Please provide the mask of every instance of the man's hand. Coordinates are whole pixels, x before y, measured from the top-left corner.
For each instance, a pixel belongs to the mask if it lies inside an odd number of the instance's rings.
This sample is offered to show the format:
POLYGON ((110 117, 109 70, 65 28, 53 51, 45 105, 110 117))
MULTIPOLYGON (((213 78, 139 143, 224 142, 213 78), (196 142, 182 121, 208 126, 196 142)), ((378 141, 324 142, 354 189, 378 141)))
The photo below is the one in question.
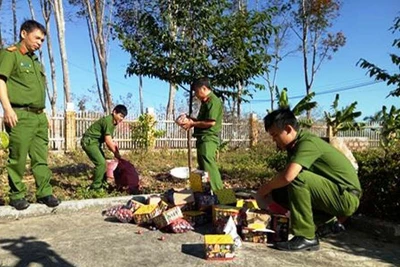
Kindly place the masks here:
POLYGON ((194 121, 190 118, 188 118, 184 120, 180 125, 183 129, 188 130, 194 126, 194 121))
POLYGON ((12 108, 10 109, 5 109, 4 112, 4 118, 3 116, 4 122, 5 124, 12 128, 13 127, 17 125, 18 119, 18 118, 14 110, 12 108))
POLYGON ((115 158, 120 159, 121 159, 121 156, 118 149, 117 149, 114 154, 115 158))

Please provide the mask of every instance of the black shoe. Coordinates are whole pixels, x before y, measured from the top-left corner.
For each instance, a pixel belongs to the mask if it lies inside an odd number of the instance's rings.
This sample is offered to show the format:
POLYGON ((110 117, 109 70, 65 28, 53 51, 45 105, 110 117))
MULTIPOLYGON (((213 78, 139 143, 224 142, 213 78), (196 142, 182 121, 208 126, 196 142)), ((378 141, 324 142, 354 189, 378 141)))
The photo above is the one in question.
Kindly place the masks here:
POLYGON ((49 207, 55 207, 59 205, 60 203, 60 202, 55 196, 51 195, 48 196, 40 198, 37 199, 37 202, 43 204, 47 205, 49 207))
POLYGON ((316 235, 321 238, 331 236, 336 235, 345 231, 345 227, 340 223, 336 220, 334 220, 334 221, 326 223, 318 227, 317 232, 316 230, 316 235))
POLYGON ((299 236, 294 236, 290 241, 284 242, 279 242, 275 244, 275 247, 280 250, 289 251, 303 251, 301 250, 314 251, 319 250, 319 241, 317 237, 313 239, 307 239, 303 237, 299 236))
POLYGON ((27 209, 30 205, 28 201, 24 198, 20 199, 14 200, 11 200, 9 204, 14 207, 14 208, 18 210, 22 210, 27 209))

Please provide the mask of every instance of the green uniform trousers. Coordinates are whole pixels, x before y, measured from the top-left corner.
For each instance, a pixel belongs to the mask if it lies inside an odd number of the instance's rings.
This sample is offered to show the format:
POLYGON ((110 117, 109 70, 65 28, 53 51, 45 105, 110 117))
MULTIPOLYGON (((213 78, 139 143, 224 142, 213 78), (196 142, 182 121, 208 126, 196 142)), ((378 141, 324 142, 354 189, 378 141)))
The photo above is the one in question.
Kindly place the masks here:
POLYGON ((296 236, 301 236, 310 239, 315 237, 316 226, 329 221, 335 217, 344 216, 351 216, 357 209, 359 205, 359 198, 350 191, 354 188, 347 188, 334 183, 326 178, 309 171, 302 171, 296 179, 291 182, 288 186, 281 188, 272 191, 273 200, 286 207, 290 210, 291 218, 292 233, 296 236))
POLYGON ((7 167, 10 190, 10 200, 17 200, 25 197, 27 189, 22 180, 26 166, 27 155, 30 156, 32 172, 35 179, 36 187, 36 197, 41 198, 47 196, 52 195, 52 188, 50 184, 50 180, 52 174, 48 166, 47 160, 48 156, 48 121, 45 113, 37 114, 32 112, 19 109, 15 109, 18 119, 17 125, 11 128, 5 127, 10 137, 9 150, 9 157, 7 167))
POLYGON ((210 179, 211 189, 214 191, 218 190, 223 189, 223 185, 220 173, 218 167, 216 163, 216 155, 219 144, 219 138, 216 136, 204 137, 198 137, 196 142, 197 154, 197 160, 200 171, 201 170, 207 171, 209 175, 210 179))
POLYGON ((96 140, 94 140, 88 137, 83 137, 81 141, 81 144, 83 149, 86 153, 91 161, 93 162, 95 166, 93 174, 93 181, 91 187, 91 188, 96 189, 97 189, 101 188, 104 180, 104 176, 106 172, 106 161, 105 156, 100 143, 96 140))

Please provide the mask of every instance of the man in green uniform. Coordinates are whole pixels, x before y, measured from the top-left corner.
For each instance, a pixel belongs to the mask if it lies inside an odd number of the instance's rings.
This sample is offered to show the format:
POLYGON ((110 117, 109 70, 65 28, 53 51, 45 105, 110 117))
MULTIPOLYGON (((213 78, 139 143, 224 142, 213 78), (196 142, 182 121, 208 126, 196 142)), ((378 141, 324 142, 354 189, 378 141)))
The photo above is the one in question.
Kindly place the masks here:
POLYGON ((100 190, 103 184, 104 176, 106 172, 106 161, 102 147, 104 142, 117 159, 121 158, 117 145, 113 141, 112 137, 116 126, 127 116, 127 108, 123 105, 117 105, 113 110, 112 114, 103 117, 95 122, 87 129, 82 138, 81 143, 82 147, 95 166, 93 176, 93 181, 90 188, 94 190, 100 190))
POLYGON ((319 250, 319 241, 316 235, 316 227, 323 223, 332 223, 336 217, 350 216, 358 209, 361 189, 356 171, 349 160, 340 152, 322 139, 307 132, 299 130, 297 119, 289 109, 280 109, 272 112, 264 118, 265 128, 279 148, 288 151, 288 163, 285 169, 274 177, 270 182, 261 186, 257 193, 258 200, 265 200, 271 192, 274 201, 289 208, 294 237, 289 241, 276 243, 276 248, 289 251, 308 250, 319 250))
POLYGON ((25 169, 27 154, 30 158, 32 170, 37 186, 36 194, 37 202, 45 204, 50 207, 56 207, 59 203, 58 199, 52 195, 52 188, 50 184, 51 172, 47 165, 48 149, 48 120, 44 112, 45 104, 45 76, 43 68, 34 52, 41 48, 46 32, 44 26, 33 20, 27 20, 21 25, 20 34, 20 42, 15 45, 0 51, 0 99, 4 113, 4 122, 10 138, 9 149, 9 157, 7 167, 10 190, 10 205, 19 210, 27 209, 29 205, 25 198, 27 189, 22 180, 25 169))
POLYGON ((223 108, 221 100, 212 92, 208 78, 202 78, 193 82, 191 86, 191 90, 194 91, 196 96, 201 102, 200 110, 197 118, 189 118, 183 121, 180 125, 187 130, 194 127, 194 133, 193 135, 196 139, 197 158, 199 169, 207 171, 209 174, 211 187, 213 191, 223 189, 222 179, 216 163, 216 155, 219 144, 220 143, 219 134, 222 128, 223 108))

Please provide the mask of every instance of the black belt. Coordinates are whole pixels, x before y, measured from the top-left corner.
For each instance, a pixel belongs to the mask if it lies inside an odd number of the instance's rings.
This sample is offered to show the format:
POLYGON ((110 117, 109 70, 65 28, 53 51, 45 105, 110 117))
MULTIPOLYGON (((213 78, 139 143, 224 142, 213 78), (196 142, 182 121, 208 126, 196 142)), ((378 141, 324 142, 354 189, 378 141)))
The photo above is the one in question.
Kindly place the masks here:
POLYGON ((38 108, 26 106, 12 106, 13 109, 16 109, 23 110, 37 114, 40 114, 44 112, 44 108, 38 108))

